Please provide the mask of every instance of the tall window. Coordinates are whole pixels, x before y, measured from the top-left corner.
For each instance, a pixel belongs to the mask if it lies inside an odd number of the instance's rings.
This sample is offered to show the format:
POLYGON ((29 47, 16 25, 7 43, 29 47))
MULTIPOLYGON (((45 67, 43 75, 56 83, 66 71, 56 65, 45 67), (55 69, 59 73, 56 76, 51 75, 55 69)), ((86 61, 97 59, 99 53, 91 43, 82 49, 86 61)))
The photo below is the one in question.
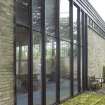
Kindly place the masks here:
MULTIPOLYGON (((83 65, 79 65, 80 59, 82 63, 82 53, 84 53, 82 49, 83 47, 83 41, 82 39, 83 35, 82 31, 83 27, 83 23, 82 21, 83 16, 82 12, 78 12, 78 8, 77 7, 73 5, 73 11, 70 11, 70 0, 60 0, 59 5, 60 7, 57 7, 57 1, 58 0, 43 0, 46 1, 40 0, 27 0, 16 0, 16 22, 15 26, 16 31, 15 36, 16 34, 16 97, 17 105, 42 105, 44 101, 46 105, 51 105, 56 103, 56 101, 60 101, 59 100, 55 98, 59 97, 61 101, 66 99, 70 97, 72 92, 73 92, 75 96, 78 92, 79 86, 79 82, 83 83, 82 82, 82 68, 78 68, 83 65), (70 20, 70 15, 72 17, 73 14, 73 20, 70 20), (73 27, 70 26, 72 22, 73 21, 73 27), (80 78, 77 77, 80 72, 80 78), (79 14, 80 16, 80 20, 79 20, 78 16, 79 14), (73 90, 71 85, 73 82, 73 90), (57 12, 57 8, 60 10, 58 11, 57 12), (73 76, 72 74, 71 76, 72 72, 73 70, 73 76), (72 34, 73 36, 73 41, 72 38, 72 34), (73 28, 72 32, 71 30, 73 28), (29 7, 32 6, 31 8, 29 7)), ((81 86, 83 85, 82 83, 81 86)))
POLYGON ((17 0, 16 3, 16 28, 15 26, 16 30, 16 34, 15 32, 16 38, 16 86, 17 98, 16 96, 17 100, 16 98, 17 102, 17 105, 28 105, 28 40, 29 34, 28 36, 29 31, 28 33, 29 27, 28 28, 29 23, 28 10, 28 1, 24 0, 17 0))
POLYGON ((69 0, 60 0, 60 18, 59 16, 60 20, 59 26, 60 32, 60 100, 63 100, 69 97, 70 95, 70 34, 69 30, 70 32, 69 19, 69 0))
POLYGON ((81 78, 81 90, 82 92, 83 82, 82 84, 83 78, 83 67, 82 66, 83 62, 82 58, 83 60, 83 51, 82 53, 83 47, 83 38, 82 40, 83 34, 83 27, 82 29, 83 25, 83 13, 84 12, 80 11, 80 47, 81 51, 80 49, 81 62, 81 66, 80 71, 81 75, 80 80, 81 78))
POLYGON ((73 69, 74 67, 73 73, 74 71, 74 79, 73 77, 74 81, 74 94, 75 96, 78 92, 78 51, 79 43, 77 37, 78 39, 77 26, 77 13, 78 15, 77 11, 78 13, 77 9, 78 10, 76 6, 73 5, 73 58, 74 56, 73 60, 74 58, 73 62, 74 60, 73 67, 74 65, 73 69))
POLYGON ((41 0, 32 0, 32 34, 33 38, 32 43, 33 41, 33 48, 32 46, 33 50, 33 76, 32 74, 33 78, 33 105, 41 105, 41 101, 42 101, 41 97, 42 89, 42 85, 41 70, 41 50, 42 46, 41 39, 42 39, 41 32, 41 0))
POLYGON ((55 24, 56 20, 55 21, 56 17, 56 0, 45 0, 45 25, 46 41, 46 105, 50 105, 55 103, 56 101, 56 36, 55 32, 56 22, 55 24))

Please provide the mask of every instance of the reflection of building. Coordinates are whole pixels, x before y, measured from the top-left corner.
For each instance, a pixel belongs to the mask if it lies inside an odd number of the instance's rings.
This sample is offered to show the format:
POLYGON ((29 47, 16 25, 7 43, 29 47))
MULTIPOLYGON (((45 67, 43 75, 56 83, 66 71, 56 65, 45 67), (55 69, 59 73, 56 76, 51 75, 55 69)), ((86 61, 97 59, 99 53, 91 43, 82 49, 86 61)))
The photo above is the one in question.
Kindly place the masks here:
POLYGON ((15 105, 15 103, 18 105, 51 105, 54 103, 58 103, 63 100, 67 99, 68 97, 76 95, 79 93, 88 89, 88 77, 94 76, 99 78, 103 76, 102 75, 103 66, 105 66, 105 39, 105 23, 91 5, 87 0, 74 0, 74 2, 71 0, 60 0, 60 4, 58 4, 59 0, 13 0, 0 0, 0 8, 1 12, 0 17, 0 59, 1 57, 0 66, 0 105, 15 105))

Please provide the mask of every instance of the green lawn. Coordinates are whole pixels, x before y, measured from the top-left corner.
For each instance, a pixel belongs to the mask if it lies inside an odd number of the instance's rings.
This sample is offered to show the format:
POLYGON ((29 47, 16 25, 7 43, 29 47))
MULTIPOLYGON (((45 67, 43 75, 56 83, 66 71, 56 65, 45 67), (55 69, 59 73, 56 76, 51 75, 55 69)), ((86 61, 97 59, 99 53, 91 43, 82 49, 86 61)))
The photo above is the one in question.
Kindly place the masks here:
POLYGON ((105 105, 105 95, 98 94, 94 93, 84 93, 78 96, 63 103, 60 105, 105 105))

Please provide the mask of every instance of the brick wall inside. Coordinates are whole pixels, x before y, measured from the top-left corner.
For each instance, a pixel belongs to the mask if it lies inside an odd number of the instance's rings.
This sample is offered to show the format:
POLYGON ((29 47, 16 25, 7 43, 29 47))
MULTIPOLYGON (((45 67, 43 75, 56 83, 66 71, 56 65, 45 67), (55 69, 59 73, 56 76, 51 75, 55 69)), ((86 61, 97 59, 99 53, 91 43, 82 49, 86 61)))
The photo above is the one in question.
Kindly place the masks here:
POLYGON ((88 29, 88 66, 89 76, 94 76, 95 75, 97 77, 101 77, 102 76, 103 66, 105 66, 105 39, 104 39, 97 34, 96 32, 91 29, 88 29))
POLYGON ((0 105, 14 105, 14 98, 13 93, 14 95, 14 91, 13 86, 14 88, 13 82, 14 84, 13 79, 13 75, 14 77, 13 72, 13 0, 0 0, 0 105))

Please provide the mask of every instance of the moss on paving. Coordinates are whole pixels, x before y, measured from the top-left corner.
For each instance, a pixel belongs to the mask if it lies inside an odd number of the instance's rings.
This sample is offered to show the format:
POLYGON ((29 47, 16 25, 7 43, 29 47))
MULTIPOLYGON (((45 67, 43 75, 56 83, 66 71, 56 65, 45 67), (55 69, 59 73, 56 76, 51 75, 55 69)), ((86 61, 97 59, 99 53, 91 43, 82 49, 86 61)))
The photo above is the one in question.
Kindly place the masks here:
POLYGON ((63 103, 60 105, 105 105, 105 95, 99 94, 93 92, 91 93, 84 93, 78 96, 63 103))

